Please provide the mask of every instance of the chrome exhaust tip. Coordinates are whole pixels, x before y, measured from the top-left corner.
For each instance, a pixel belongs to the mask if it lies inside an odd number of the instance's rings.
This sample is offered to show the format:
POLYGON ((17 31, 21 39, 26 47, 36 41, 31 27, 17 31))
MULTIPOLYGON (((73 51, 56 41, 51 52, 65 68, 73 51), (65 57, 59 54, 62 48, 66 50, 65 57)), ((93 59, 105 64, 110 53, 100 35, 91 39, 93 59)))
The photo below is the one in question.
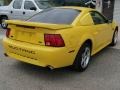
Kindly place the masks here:
POLYGON ((50 70, 54 70, 54 67, 53 67, 49 65, 47 66, 50 70))

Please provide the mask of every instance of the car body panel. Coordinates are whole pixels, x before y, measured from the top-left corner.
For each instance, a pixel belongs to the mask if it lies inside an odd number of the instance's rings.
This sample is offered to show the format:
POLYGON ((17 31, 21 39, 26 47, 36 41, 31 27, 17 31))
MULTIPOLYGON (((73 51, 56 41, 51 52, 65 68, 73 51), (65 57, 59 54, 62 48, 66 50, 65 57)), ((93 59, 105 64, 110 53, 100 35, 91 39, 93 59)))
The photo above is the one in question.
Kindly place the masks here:
POLYGON ((30 63, 36 65, 44 67, 51 66, 55 68, 63 67, 67 66, 72 65, 73 61, 73 57, 74 58, 71 52, 70 54, 67 49, 68 48, 62 47, 64 48, 47 47, 38 45, 34 45, 29 43, 24 43, 14 40, 10 40, 12 39, 5 38, 4 41, 5 52, 7 52, 7 54, 11 57, 15 58, 24 62, 30 63), (62 58, 63 56, 64 58, 64 59, 62 58))
POLYGON ((90 11, 94 11, 96 10, 86 8, 72 7, 59 7, 62 8, 70 8, 80 10, 82 11, 80 15, 78 15, 71 25, 67 25, 63 24, 64 25, 58 24, 41 23, 33 22, 27 22, 10 20, 6 21, 9 25, 8 28, 11 28, 11 32, 9 38, 4 38, 3 40, 3 44, 5 48, 5 53, 9 56, 22 61, 25 62, 40 66, 45 67, 50 66, 54 68, 58 68, 68 66, 73 64, 77 54, 83 44, 88 40, 90 40, 92 43, 92 50, 91 55, 93 55, 108 45, 112 42, 112 39, 115 29, 117 26, 114 22, 110 23, 107 23, 98 25, 94 25, 92 20, 88 13, 90 11), (65 45, 64 47, 53 47, 45 46, 44 38, 44 34, 60 34, 64 41, 65 45), (26 32, 25 34, 21 33, 20 35, 16 34, 20 32, 26 32), (86 24, 81 22, 85 22, 86 20, 86 24), (27 34, 29 33, 33 33, 31 34, 27 34), (36 34, 32 34, 35 33, 38 33, 36 34))

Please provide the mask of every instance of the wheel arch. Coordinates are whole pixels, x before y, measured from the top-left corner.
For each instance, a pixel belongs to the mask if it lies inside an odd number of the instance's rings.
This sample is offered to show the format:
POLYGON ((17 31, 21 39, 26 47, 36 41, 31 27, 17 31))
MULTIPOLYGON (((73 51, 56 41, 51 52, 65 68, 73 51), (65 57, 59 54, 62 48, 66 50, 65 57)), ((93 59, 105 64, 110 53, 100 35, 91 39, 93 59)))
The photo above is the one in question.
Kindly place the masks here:
POLYGON ((77 49, 76 56, 77 54, 81 48, 83 44, 84 45, 86 43, 88 43, 90 45, 91 49, 91 55, 93 53, 94 47, 94 39, 92 38, 85 38, 87 39, 82 39, 82 41, 79 45, 77 49))
POLYGON ((1 22, 2 17, 7 17, 8 19, 8 16, 6 15, 0 15, 0 24, 1 22))
POLYGON ((112 25, 112 29, 115 30, 119 30, 119 28, 118 24, 114 21, 110 24, 112 25))
MULTIPOLYGON (((82 49, 83 46, 87 43, 90 45, 91 49, 92 50, 93 46, 93 42, 92 39, 88 38, 85 40, 84 39, 84 43, 83 41, 79 48, 77 52, 74 60, 72 65, 76 70, 80 70, 78 68, 78 62, 77 64, 78 60, 78 56, 81 55, 79 53, 82 49), (76 65, 77 65, 77 66, 76 67, 76 65)), ((93 52, 91 50, 91 53, 93 52)), ((84 71, 86 69, 85 67, 84 71)))
POLYGON ((118 25, 117 27, 116 25, 115 30, 117 30, 118 32, 119 28, 118 25))
POLYGON ((82 44, 86 43, 90 45, 92 51, 93 46, 93 43, 91 39, 88 39, 82 44))

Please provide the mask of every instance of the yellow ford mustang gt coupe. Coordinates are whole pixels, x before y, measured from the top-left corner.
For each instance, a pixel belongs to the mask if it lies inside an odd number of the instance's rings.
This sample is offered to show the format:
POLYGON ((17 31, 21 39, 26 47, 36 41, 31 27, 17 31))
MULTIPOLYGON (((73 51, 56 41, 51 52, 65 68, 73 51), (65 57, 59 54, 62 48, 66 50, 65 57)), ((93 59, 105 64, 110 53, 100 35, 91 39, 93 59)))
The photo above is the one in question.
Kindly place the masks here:
POLYGON ((69 66, 73 66, 74 69, 80 71, 85 71, 88 66, 92 56, 108 45, 112 45, 112 46, 116 45, 117 41, 118 31, 118 27, 115 23, 110 21, 97 11, 93 9, 80 7, 55 7, 57 8, 53 8, 47 9, 33 16, 33 17, 26 21, 14 20, 10 20, 6 21, 8 24, 8 30, 7 28, 6 36, 3 40, 3 44, 5 49, 5 55, 14 58, 23 62, 24 62, 36 65, 43 67, 48 67, 52 69, 69 66))

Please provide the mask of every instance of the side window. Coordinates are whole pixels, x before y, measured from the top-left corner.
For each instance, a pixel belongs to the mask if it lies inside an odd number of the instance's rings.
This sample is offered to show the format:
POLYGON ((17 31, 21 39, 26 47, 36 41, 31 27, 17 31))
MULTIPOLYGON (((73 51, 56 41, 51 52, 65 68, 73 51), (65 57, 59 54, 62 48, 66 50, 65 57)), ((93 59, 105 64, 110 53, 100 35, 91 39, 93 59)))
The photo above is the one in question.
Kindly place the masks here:
POLYGON ((13 8, 16 9, 21 9, 22 4, 23 0, 15 0, 13 4, 13 8))
POLYGON ((107 22, 105 21, 108 19, 106 19, 99 13, 95 11, 91 11, 93 12, 90 12, 92 18, 95 25, 99 24, 103 24, 107 22))
POLYGON ((25 1, 24 8, 24 9, 28 10, 32 10, 33 8, 36 9, 36 7, 32 1, 25 1))

